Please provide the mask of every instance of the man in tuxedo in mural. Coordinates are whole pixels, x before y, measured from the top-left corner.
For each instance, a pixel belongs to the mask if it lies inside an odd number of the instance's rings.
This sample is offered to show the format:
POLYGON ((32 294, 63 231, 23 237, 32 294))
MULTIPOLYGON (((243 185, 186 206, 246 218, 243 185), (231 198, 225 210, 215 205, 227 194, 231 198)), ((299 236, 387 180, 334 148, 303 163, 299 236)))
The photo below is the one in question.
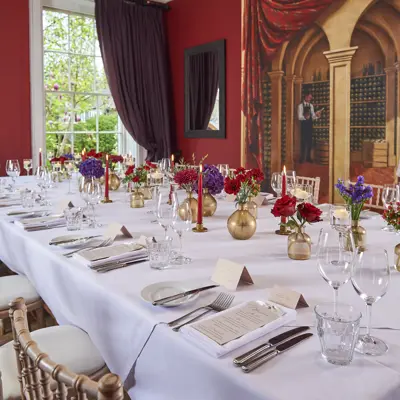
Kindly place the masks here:
POLYGON ((300 163, 308 162, 312 162, 311 155, 312 144, 313 138, 313 121, 318 119, 321 115, 322 110, 315 112, 314 107, 312 103, 312 93, 305 93, 303 100, 298 106, 298 120, 300 121, 301 129, 301 150, 300 163))

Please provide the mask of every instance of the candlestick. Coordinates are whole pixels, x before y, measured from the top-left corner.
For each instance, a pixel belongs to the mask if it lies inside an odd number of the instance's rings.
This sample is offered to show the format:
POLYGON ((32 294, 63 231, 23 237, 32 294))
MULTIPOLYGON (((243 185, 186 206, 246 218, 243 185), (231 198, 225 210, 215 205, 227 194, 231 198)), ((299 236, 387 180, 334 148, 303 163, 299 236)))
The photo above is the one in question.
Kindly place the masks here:
POLYGON ((42 167, 42 150, 43 149, 39 148, 39 167, 42 167))
POLYGON ((201 163, 199 167, 198 186, 198 209, 197 222, 196 227, 192 229, 195 232, 206 232, 209 230, 203 226, 203 166, 201 163))
POLYGON ((109 156, 107 153, 106 158, 105 177, 105 196, 102 202, 103 203, 110 203, 113 201, 109 199, 109 156))

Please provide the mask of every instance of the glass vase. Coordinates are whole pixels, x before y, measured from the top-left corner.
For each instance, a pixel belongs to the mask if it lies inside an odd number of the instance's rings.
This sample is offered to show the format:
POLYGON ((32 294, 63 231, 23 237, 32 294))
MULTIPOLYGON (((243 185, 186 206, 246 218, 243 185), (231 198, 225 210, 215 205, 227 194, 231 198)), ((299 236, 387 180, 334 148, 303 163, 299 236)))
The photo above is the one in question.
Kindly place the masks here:
POLYGON ((359 251, 364 251, 366 247, 366 230, 360 225, 359 224, 359 220, 352 220, 352 225, 351 230, 353 235, 355 248, 359 248, 359 251))
POLYGON ((144 198, 143 193, 138 189, 140 188, 135 188, 130 198, 130 207, 133 208, 143 208, 144 206, 144 198))
POLYGON ((304 232, 304 227, 295 227, 295 232, 291 233, 288 237, 288 255, 290 259, 297 260, 306 260, 310 259, 311 255, 311 239, 309 235, 304 232))

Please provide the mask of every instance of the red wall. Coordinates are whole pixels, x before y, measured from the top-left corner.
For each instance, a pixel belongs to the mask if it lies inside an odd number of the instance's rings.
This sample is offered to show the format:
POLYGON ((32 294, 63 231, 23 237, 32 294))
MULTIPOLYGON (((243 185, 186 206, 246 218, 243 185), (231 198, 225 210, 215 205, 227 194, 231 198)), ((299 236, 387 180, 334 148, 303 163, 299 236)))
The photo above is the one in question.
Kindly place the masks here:
POLYGON ((168 39, 170 50, 174 102, 176 117, 178 149, 182 150, 185 159, 191 159, 192 152, 196 154, 197 160, 208 153, 208 163, 229 163, 233 168, 240 165, 241 115, 241 0, 174 0, 170 3, 171 9, 166 15, 168 39), (226 106, 227 110, 226 119, 226 139, 192 139, 184 138, 184 49, 213 41, 226 38, 226 106))
POLYGON ((0 10, 0 53, 1 57, 0 64, 0 110, 1 114, 0 133, 0 175, 5 175, 5 164, 7 159, 18 158, 22 166, 22 159, 31 156, 30 97, 29 41, 29 0, 14 0, 12 1, 1 1, 0 10))

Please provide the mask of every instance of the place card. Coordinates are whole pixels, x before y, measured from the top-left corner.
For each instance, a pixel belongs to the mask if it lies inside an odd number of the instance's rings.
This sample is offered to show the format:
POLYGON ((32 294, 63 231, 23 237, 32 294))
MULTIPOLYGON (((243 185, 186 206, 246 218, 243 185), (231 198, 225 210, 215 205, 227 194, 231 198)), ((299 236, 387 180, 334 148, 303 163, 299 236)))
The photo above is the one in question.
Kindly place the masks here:
POLYGON ((269 291, 269 300, 276 303, 292 309, 304 308, 309 306, 305 299, 303 295, 293 290, 276 285, 269 291))
POLYGON ((108 227, 104 235, 105 237, 109 237, 115 240, 118 236, 122 234, 124 236, 128 238, 132 238, 133 236, 125 226, 119 223, 111 223, 108 227))
POLYGON ((221 346, 233 340, 237 339, 278 319, 281 315, 279 311, 262 302, 252 301, 242 305, 220 313, 212 317, 192 325, 192 328, 203 334, 221 346))
POLYGON ((73 208, 74 206, 72 202, 68 199, 63 199, 59 201, 56 207, 56 214, 63 214, 64 210, 68 208, 73 208))
POLYGON ((250 285, 254 284, 254 283, 246 267, 246 266, 224 259, 219 259, 213 274, 211 278, 212 281, 224 287, 229 290, 235 291, 240 283, 250 285))
POLYGON ((258 194, 254 199, 253 197, 253 201, 257 204, 257 207, 261 207, 263 204, 265 200, 265 196, 264 196, 260 194, 258 194))
POLYGON ((225 200, 229 202, 235 202, 236 196, 232 194, 226 194, 225 200))

